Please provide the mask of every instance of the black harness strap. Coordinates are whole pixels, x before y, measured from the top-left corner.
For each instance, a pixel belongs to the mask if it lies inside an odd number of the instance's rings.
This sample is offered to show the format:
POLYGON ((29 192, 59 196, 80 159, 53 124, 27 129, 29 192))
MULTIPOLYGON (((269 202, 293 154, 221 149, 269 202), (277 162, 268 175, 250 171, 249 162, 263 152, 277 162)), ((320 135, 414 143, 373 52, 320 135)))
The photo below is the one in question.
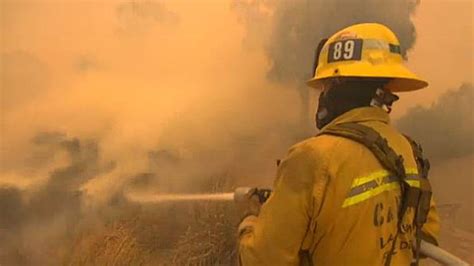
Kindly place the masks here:
POLYGON ((428 217, 432 195, 432 191, 430 183, 428 180, 428 176, 430 168, 430 164, 428 160, 423 155, 423 150, 420 144, 419 144, 409 137, 405 135, 406 139, 410 142, 417 165, 419 174, 421 178, 420 181, 420 187, 418 191, 419 192, 417 196, 418 204, 416 205, 416 209, 414 222, 416 230, 416 237, 415 260, 415 265, 419 265, 420 253, 420 249, 422 237, 422 227, 426 222, 428 217))
POLYGON ((325 134, 338 136, 350 139, 360 143, 369 149, 375 156, 385 169, 395 174, 399 179, 405 179, 406 175, 402 157, 397 155, 395 151, 389 146, 387 140, 381 136, 378 132, 371 128, 357 123, 345 123, 332 126, 327 128, 318 134, 319 135, 325 134))

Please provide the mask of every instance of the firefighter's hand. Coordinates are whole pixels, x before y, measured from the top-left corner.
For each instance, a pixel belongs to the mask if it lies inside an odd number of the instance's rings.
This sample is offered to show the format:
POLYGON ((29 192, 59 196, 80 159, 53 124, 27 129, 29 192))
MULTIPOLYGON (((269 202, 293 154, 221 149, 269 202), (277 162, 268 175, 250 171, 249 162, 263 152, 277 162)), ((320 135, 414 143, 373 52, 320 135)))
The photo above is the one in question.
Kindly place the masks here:
POLYGON ((243 197, 242 196, 238 202, 236 202, 237 206, 237 210, 241 220, 248 216, 258 216, 262 204, 260 202, 258 195, 255 193, 256 189, 250 189, 243 197))

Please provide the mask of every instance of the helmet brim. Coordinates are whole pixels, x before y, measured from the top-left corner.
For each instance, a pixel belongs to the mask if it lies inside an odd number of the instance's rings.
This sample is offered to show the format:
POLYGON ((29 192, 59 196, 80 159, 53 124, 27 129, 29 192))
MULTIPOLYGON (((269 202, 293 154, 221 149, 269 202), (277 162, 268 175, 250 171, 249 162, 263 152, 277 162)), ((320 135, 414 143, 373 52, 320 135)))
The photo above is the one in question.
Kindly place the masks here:
POLYGON ((313 78, 305 83, 309 86, 318 89, 322 89, 323 81, 328 79, 335 78, 351 77, 354 78, 386 78, 390 79, 389 83, 384 87, 393 92, 402 92, 419 90, 428 86, 428 82, 420 78, 401 64, 394 64, 374 65, 364 62, 358 62, 356 63, 348 63, 332 68, 326 68, 318 73, 318 78, 313 78))

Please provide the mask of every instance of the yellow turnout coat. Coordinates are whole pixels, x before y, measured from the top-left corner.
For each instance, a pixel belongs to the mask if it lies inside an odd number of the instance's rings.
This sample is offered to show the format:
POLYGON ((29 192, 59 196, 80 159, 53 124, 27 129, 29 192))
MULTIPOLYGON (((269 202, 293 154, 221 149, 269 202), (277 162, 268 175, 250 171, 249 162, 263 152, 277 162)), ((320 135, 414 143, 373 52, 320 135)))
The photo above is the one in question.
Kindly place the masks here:
MULTIPOLYGON (((400 191, 398 182, 388 177, 392 175, 384 169, 369 149, 358 143, 345 138, 329 135, 321 135, 304 141, 292 147, 287 156, 280 164, 274 186, 274 191, 268 200, 262 207, 258 217, 252 216, 246 218, 239 228, 239 254, 242 265, 300 265, 304 256, 315 265, 382 265, 390 250, 397 230, 397 216, 400 191)), ((362 107, 350 111, 338 117, 328 125, 351 122, 361 123, 372 128, 381 134, 396 153, 403 156, 407 178, 417 181, 418 175, 417 167, 410 143, 393 127, 389 124, 389 116, 383 109, 375 107, 362 107)), ((413 224, 413 209, 408 209, 395 245, 392 265, 408 265, 412 262, 415 230, 413 224)), ((439 219, 432 201, 427 223, 422 229, 424 239, 436 243, 439 229, 439 219)))

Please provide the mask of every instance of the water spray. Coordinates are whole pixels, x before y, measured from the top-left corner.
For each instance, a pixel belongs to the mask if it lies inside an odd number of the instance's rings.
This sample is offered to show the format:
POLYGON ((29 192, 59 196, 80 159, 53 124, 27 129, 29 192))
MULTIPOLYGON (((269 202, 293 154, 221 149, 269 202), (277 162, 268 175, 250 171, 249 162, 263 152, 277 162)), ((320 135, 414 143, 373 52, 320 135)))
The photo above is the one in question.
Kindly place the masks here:
POLYGON ((267 200, 271 193, 270 189, 255 188, 249 187, 237 187, 234 192, 218 193, 212 193, 190 194, 160 194, 146 195, 130 193, 126 195, 128 200, 133 202, 146 203, 155 203, 174 202, 197 201, 226 201, 243 202, 248 200, 253 197, 257 197, 260 203, 263 203, 267 200))

